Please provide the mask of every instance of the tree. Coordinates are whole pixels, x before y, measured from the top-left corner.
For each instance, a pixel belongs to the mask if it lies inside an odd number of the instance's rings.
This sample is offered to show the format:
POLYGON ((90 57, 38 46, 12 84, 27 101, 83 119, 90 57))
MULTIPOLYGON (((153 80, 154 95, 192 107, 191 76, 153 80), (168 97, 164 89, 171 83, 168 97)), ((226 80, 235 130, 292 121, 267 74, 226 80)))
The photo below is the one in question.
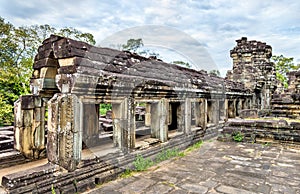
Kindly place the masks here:
POLYGON ((32 69, 34 58, 37 52, 38 46, 41 45, 43 40, 53 34, 63 35, 69 37, 82 41, 86 41, 91 44, 96 44, 92 34, 87 33, 83 33, 73 28, 66 28, 58 30, 48 25, 37 25, 31 26, 15 27, 11 24, 0 17, 0 93, 0 126, 5 124, 10 125, 13 121, 13 108, 14 102, 18 99, 20 95, 26 94, 30 92, 29 87, 29 83, 32 73, 32 69))
POLYGON ((178 65, 188 68, 190 68, 191 67, 189 63, 188 62, 178 61, 174 61, 170 63, 178 65))
POLYGON ((219 76, 220 78, 220 71, 218 70, 212 70, 208 73, 215 76, 219 76))
POLYGON ((141 38, 137 38, 139 39, 131 39, 127 40, 127 43, 122 45, 123 50, 134 52, 137 52, 138 49, 144 46, 143 42, 141 38))
POLYGON ((149 49, 145 48, 144 49, 144 44, 142 39, 140 38, 136 39, 131 39, 127 40, 127 43, 122 45, 122 50, 133 52, 145 57, 148 57, 153 56, 157 58, 159 57, 159 54, 149 49))
POLYGON ((300 64, 296 65, 295 65, 293 61, 295 59, 291 58, 285 57, 282 55, 278 56, 274 55, 276 56, 272 56, 272 58, 271 58, 275 65, 276 72, 276 76, 278 80, 282 83, 285 88, 289 87, 288 86, 288 80, 287 73, 294 70, 298 70, 300 68, 300 64))

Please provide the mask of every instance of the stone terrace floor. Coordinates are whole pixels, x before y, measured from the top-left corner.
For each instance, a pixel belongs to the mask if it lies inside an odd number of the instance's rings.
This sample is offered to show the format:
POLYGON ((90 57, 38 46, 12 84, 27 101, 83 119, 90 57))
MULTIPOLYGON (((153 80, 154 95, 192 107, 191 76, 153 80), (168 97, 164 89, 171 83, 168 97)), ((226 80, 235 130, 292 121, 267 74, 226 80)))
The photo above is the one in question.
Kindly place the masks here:
POLYGON ((239 194, 262 193, 273 193, 300 194, 300 150, 278 146, 246 143, 224 142, 213 140, 204 143, 200 149, 192 151, 184 157, 169 160, 151 168, 147 172, 137 173, 130 177, 116 180, 102 185, 86 193, 92 194, 105 193, 105 194, 132 193, 169 193, 173 194, 196 193, 218 193, 239 194))

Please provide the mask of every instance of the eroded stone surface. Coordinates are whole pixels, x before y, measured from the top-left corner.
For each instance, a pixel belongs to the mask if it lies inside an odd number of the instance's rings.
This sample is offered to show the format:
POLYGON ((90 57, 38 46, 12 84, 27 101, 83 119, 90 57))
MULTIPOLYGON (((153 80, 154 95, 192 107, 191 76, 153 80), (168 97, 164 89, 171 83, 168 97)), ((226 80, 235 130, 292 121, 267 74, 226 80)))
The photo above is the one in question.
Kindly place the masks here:
POLYGON ((85 193, 103 193, 103 191, 109 189, 114 193, 130 193, 134 185, 137 193, 152 193, 154 190, 157 193, 186 193, 220 193, 237 194, 244 193, 248 194, 261 193, 265 194, 278 193, 299 193, 300 170, 300 163, 299 157, 300 151, 295 150, 278 146, 266 146, 258 144, 225 142, 212 141, 214 142, 205 142, 200 149, 192 152, 183 158, 175 159, 152 168, 148 171, 135 174, 130 179, 134 177, 135 181, 126 185, 122 183, 129 179, 119 179, 103 185, 99 188, 85 193), (260 153, 258 158, 256 152, 260 153), (267 156, 272 154, 272 158, 267 156))

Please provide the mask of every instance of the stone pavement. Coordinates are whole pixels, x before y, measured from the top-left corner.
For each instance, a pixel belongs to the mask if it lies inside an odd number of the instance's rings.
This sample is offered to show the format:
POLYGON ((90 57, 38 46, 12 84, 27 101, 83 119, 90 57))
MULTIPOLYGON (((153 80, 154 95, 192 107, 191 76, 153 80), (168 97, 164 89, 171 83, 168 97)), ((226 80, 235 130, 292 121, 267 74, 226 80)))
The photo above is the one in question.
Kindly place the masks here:
POLYGON ((204 142, 201 148, 190 153, 184 157, 170 160, 153 167, 145 172, 137 173, 130 177, 116 180, 102 185, 86 193, 93 194, 103 193, 108 194, 115 194, 124 193, 128 194, 135 193, 155 194, 168 193, 174 194, 197 193, 226 193, 231 194, 270 193, 275 194, 279 193, 294 194, 300 194, 300 150, 296 150, 279 146, 274 146, 258 144, 227 142, 221 142, 215 140, 208 142, 204 142))

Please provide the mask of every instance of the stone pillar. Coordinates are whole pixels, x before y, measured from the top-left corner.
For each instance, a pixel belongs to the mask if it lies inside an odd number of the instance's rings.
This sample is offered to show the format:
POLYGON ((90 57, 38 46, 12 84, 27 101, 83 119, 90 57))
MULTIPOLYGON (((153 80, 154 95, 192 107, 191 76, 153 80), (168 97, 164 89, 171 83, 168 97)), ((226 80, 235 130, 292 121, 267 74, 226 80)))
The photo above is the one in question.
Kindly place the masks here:
POLYGON ((225 103, 225 98, 224 100, 222 99, 220 100, 219 101, 219 112, 220 116, 219 114, 219 120, 220 120, 224 121, 226 116, 225 103))
POLYGON ((224 114, 225 118, 224 117, 225 121, 227 121, 229 117, 228 112, 229 109, 228 104, 228 99, 225 99, 224 102, 224 112, 225 116, 224 114))
POLYGON ((115 147, 121 148, 122 144, 121 140, 122 130, 122 125, 124 125, 125 120, 126 120, 124 108, 124 102, 120 103, 112 103, 112 111, 113 129, 113 142, 115 147))
POLYGON ((210 107, 207 108, 208 113, 207 113, 209 117, 210 121, 210 123, 217 124, 218 124, 219 120, 219 108, 218 101, 215 101, 211 100, 210 103, 210 107))
POLYGON ((85 145, 85 146, 90 147, 96 146, 99 141, 99 104, 83 104, 83 141, 85 145))
POLYGON ((186 134, 190 133, 191 131, 191 118, 192 120, 191 113, 191 99, 187 98, 186 98, 184 102, 184 124, 185 122, 184 129, 186 130, 184 130, 186 134))
POLYGON ((179 132, 183 132, 187 134, 190 133, 191 129, 191 100, 189 98, 185 98, 183 102, 181 102, 178 108, 177 115, 178 130, 179 132))
POLYGON ((168 112, 169 105, 168 101, 166 99, 162 99, 158 102, 152 103, 151 106, 151 135, 152 137, 157 138, 162 142, 166 142, 168 138, 168 116, 169 110, 168 112))
POLYGON ((202 126, 201 125, 201 113, 200 106, 200 102, 196 101, 194 104, 194 109, 195 119, 195 123, 196 127, 202 126))
POLYGON ((236 115, 240 116, 240 113, 243 108, 242 103, 242 99, 237 99, 236 113, 236 115))
POLYGON ((135 147, 135 127, 136 129, 135 120, 135 107, 134 100, 131 98, 126 98, 119 103, 113 103, 112 107, 113 111, 113 124, 114 128, 113 131, 114 141, 114 145, 120 148, 125 152, 129 151, 135 147))
POLYGON ((146 107, 145 120, 145 126, 149 127, 151 124, 151 103, 146 103, 146 107))
POLYGON ((79 163, 81 159, 82 143, 82 138, 83 106, 76 95, 72 94, 56 94, 53 98, 49 100, 48 105, 49 114, 48 115, 48 133, 47 150, 48 160, 53 163, 57 164, 69 171, 74 171, 79 163))
MULTIPOLYGON (((179 104, 176 112, 177 116, 177 131, 180 132, 184 132, 185 126, 184 119, 185 121, 184 110, 184 102, 180 102, 180 104, 179 104)), ((173 117, 172 119, 174 119, 173 117)))
POLYGON ((135 104, 134 99, 130 97, 125 99, 125 109, 127 113, 127 124, 125 130, 122 134, 123 136, 123 140, 125 141, 122 141, 123 145, 122 147, 125 148, 127 148, 127 150, 136 148, 135 147, 135 131, 136 127, 135 120, 135 104))
POLYGON ((228 101, 228 117, 231 118, 235 118, 236 116, 236 99, 228 101))
POLYGON ((214 123, 214 124, 218 125, 219 124, 220 116, 220 110, 219 112, 220 108, 220 105, 219 100, 215 100, 217 101, 214 101, 213 106, 214 123))
POLYGON ((247 101, 247 109, 251 109, 252 107, 252 102, 251 98, 248 98, 247 101))
POLYGON ((272 92, 268 87, 265 92, 265 99, 266 103, 265 101, 265 107, 263 108, 267 109, 270 109, 271 107, 271 100, 272 92))
POLYGON ((200 126, 204 129, 206 129, 207 125, 207 99, 203 99, 201 100, 200 109, 200 126))
POLYGON ((45 148, 45 108, 41 97, 33 95, 25 95, 20 97, 20 98, 15 104, 14 110, 15 114, 15 123, 14 132, 15 140, 14 145, 15 149, 19 151, 26 157, 32 159, 34 158, 37 159, 39 158, 41 153, 45 148))
MULTIPOLYGON (((171 125, 173 121, 174 118, 172 118, 173 107, 172 107, 171 103, 168 103, 168 107, 169 105, 168 110, 168 125, 171 125)), ((176 117, 175 119, 177 119, 176 117)))

